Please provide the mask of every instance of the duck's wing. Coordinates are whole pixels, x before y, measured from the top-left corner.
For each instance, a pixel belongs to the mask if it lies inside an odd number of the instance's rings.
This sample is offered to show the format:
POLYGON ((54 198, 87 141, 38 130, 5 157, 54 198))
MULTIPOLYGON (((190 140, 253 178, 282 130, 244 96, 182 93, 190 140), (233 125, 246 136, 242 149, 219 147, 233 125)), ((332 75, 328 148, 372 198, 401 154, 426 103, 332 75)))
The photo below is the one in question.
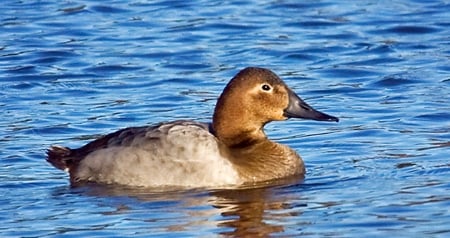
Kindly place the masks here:
POLYGON ((55 167, 65 171, 70 171, 72 167, 77 166, 79 162, 92 152, 110 147, 119 146, 127 147, 136 145, 144 140, 157 140, 161 138, 161 135, 167 134, 172 127, 179 125, 187 125, 196 126, 209 131, 210 129, 210 125, 206 123, 195 122, 191 121, 183 121, 181 120, 168 123, 161 123, 153 126, 133 127, 125 128, 120 130, 103 136, 81 147, 76 149, 55 145, 50 147, 47 151, 47 161, 55 167))
MULTIPOLYGON (((84 157, 93 151, 108 147, 113 146, 119 143, 124 143, 133 137, 142 133, 148 127, 129 127, 103 136, 81 147, 76 149, 72 149, 67 147, 56 145, 51 146, 47 151, 47 161, 55 167, 62 170, 66 171, 70 170, 73 166, 77 165, 84 157)), ((156 126, 152 127, 156 129, 156 126)))

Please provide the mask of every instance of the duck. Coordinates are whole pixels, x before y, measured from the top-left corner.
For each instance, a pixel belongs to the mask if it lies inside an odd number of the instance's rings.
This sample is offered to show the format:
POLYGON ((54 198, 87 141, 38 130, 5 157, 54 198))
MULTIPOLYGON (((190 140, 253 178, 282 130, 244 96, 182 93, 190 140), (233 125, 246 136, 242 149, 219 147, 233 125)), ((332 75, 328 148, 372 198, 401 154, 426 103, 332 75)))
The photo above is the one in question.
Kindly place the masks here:
POLYGON ((258 183, 292 177, 304 177, 306 169, 303 160, 295 150, 287 146, 270 140, 264 131, 264 127, 268 122, 285 120, 292 118, 339 122, 338 118, 319 111, 310 106, 285 84, 283 80, 269 69, 257 67, 247 67, 238 72, 225 87, 218 99, 210 122, 198 122, 190 120, 179 120, 144 126, 124 128, 96 139, 79 148, 73 149, 53 144, 47 151, 47 161, 56 168, 68 172, 71 186, 87 183, 148 187, 172 186, 193 187, 208 187, 231 186, 258 183))

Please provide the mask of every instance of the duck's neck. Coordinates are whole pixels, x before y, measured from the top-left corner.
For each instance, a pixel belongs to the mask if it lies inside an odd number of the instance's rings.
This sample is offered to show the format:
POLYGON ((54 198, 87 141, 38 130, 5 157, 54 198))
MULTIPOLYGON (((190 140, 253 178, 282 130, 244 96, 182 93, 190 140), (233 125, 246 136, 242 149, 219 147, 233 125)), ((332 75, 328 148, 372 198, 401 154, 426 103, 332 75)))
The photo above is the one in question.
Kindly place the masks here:
POLYGON ((228 147, 245 147, 259 142, 267 138, 263 130, 264 123, 259 122, 253 118, 250 118, 248 114, 245 110, 241 110, 228 111, 227 115, 223 115, 224 111, 215 111, 213 118, 213 124, 212 124, 214 133, 218 139, 228 147))

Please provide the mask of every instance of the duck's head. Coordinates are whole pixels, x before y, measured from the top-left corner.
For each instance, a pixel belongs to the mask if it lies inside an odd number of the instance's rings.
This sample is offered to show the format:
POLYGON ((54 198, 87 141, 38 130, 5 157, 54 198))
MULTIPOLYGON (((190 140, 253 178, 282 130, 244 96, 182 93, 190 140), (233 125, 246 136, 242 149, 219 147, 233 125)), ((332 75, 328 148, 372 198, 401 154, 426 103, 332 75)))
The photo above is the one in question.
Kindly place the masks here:
POLYGON ((245 139, 256 140, 266 138, 262 129, 265 124, 271 121, 278 120, 285 120, 289 118, 298 118, 322 121, 338 121, 338 118, 321 112, 313 108, 306 103, 294 92, 274 73, 268 69, 252 67, 248 67, 240 71, 227 85, 218 100, 213 117, 213 128, 219 139, 222 139, 229 144, 237 140, 238 137, 251 137, 245 139))

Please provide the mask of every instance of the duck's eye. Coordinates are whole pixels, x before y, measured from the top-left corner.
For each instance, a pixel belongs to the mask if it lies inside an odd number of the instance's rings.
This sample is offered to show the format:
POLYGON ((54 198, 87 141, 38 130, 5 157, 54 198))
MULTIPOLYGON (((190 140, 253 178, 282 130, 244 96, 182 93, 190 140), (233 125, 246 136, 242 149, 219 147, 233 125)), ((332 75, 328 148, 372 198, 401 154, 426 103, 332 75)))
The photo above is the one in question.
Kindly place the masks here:
POLYGON ((271 86, 267 84, 264 84, 261 86, 262 90, 266 91, 270 91, 271 90, 271 86))

